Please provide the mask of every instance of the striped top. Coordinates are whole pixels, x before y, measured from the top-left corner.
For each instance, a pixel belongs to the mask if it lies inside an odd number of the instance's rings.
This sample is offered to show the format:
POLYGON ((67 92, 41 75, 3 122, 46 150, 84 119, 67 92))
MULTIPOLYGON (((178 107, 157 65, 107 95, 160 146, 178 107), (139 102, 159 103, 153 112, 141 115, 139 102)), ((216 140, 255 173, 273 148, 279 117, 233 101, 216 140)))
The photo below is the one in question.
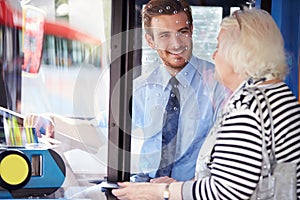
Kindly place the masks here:
MULTIPOLYGON (((249 80, 242 85, 231 97, 224 108, 220 124, 218 124, 216 142, 213 148, 210 162, 208 166, 210 170, 210 176, 204 178, 194 182, 186 182, 183 187, 183 199, 226 199, 230 200, 239 199, 249 199, 256 187, 259 180, 262 163, 262 150, 261 127, 258 107, 254 96, 245 89, 245 88, 254 86, 254 82, 249 80)), ((281 82, 280 83, 269 85, 264 85, 263 87, 267 97, 269 99, 273 116, 273 121, 275 136, 275 154, 278 162, 297 162, 297 190, 298 200, 300 199, 300 107, 296 98, 285 83, 281 82)), ((268 116, 267 106, 263 100, 261 104, 264 115, 266 134, 266 140, 268 152, 271 150, 270 120, 268 116)), ((258 89, 256 89, 259 99, 263 99, 262 95, 258 89)))

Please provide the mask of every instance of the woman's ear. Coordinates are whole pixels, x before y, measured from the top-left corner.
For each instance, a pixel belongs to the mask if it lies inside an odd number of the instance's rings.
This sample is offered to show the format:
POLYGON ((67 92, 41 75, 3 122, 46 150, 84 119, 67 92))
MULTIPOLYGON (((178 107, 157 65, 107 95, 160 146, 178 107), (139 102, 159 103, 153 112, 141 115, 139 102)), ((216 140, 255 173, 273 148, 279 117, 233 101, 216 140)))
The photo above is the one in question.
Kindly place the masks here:
POLYGON ((149 46, 153 49, 155 49, 155 45, 153 39, 153 37, 151 35, 147 34, 145 34, 145 38, 149 46))

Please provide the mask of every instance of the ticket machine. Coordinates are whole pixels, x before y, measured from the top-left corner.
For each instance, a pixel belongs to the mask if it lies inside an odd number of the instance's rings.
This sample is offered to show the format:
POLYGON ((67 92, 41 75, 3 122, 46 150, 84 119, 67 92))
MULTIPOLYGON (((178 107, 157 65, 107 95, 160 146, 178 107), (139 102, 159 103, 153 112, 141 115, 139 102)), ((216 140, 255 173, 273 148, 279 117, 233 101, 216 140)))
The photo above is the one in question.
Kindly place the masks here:
POLYGON ((0 199, 9 199, 25 197, 31 198, 47 196, 59 189, 65 180, 66 172, 66 168, 63 160, 55 150, 55 145, 51 145, 50 143, 40 143, 35 133, 34 128, 23 128, 23 118, 16 113, 2 108, 0 110, 0 199))

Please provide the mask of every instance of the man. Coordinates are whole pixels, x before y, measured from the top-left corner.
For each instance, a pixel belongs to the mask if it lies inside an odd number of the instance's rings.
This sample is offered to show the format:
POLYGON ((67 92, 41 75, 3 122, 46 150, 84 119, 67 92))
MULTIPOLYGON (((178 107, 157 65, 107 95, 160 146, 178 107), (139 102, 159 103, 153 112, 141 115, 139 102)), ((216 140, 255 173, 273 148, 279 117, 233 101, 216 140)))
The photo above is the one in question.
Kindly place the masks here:
POLYGON ((193 26, 193 20, 190 5, 184 0, 151 0, 145 6, 142 13, 146 41, 151 48, 156 50, 162 62, 162 66, 158 66, 151 72, 138 78, 134 81, 133 102, 133 127, 133 132, 132 137, 135 137, 135 131, 137 129, 143 133, 143 144, 141 149, 140 162, 139 164, 141 173, 133 177, 132 181, 171 182, 175 180, 182 181, 192 179, 195 173, 195 166, 199 150, 213 122, 217 112, 224 98, 226 93, 225 89, 214 80, 214 66, 209 62, 196 58, 192 53, 193 46, 192 42, 193 26), (179 83, 175 84, 179 91, 179 105, 174 107, 179 112, 178 123, 170 125, 171 127, 178 126, 175 130, 177 133, 171 143, 163 144, 165 136, 165 123, 171 123, 175 120, 166 120, 166 108, 172 88, 169 83, 170 77, 175 77, 179 83), (173 159, 162 166, 162 162, 164 158, 163 154, 173 159), (160 169, 168 172, 161 174, 160 169))

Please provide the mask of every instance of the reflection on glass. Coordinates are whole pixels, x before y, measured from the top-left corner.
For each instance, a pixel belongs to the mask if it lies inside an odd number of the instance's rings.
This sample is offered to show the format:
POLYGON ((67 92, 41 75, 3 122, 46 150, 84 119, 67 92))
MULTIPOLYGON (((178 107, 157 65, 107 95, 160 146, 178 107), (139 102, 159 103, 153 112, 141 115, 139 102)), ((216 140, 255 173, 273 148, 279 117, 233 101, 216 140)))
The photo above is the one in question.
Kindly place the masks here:
POLYGON ((38 74, 22 73, 22 113, 45 113, 50 112, 64 116, 83 118, 93 118, 98 115, 98 111, 103 111, 103 108, 107 108, 108 96, 108 85, 103 75, 108 69, 108 46, 105 38, 110 29, 104 29, 105 23, 111 20, 103 18, 108 16, 109 2, 89 0, 90 4, 86 2, 81 2, 69 0, 68 5, 69 10, 68 17, 60 19, 56 21, 51 20, 56 17, 53 3, 32 1, 27 3, 42 8, 46 12, 45 31, 40 71, 38 74), (97 94, 96 89, 98 89, 97 84, 101 84, 101 97, 97 94), (89 10, 89 15, 84 14, 83 10, 89 10), (105 10, 105 12, 99 12, 99 10, 105 10), (93 12, 97 8, 97 12, 93 12))

